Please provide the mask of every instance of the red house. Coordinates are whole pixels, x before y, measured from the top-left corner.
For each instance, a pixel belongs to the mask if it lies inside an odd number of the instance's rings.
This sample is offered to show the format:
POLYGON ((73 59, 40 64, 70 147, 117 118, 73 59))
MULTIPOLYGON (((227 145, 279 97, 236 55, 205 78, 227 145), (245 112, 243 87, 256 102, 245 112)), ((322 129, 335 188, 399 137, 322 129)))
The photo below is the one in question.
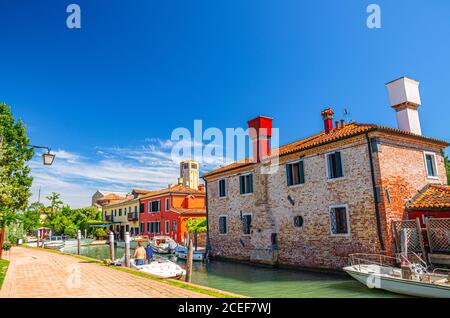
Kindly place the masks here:
POLYGON ((194 189, 180 184, 160 190, 153 191, 142 197, 140 201, 141 206, 139 219, 140 225, 140 230, 141 234, 150 238, 159 235, 169 236, 179 243, 183 241, 185 237, 187 220, 191 218, 197 218, 206 217, 205 199, 206 195, 203 187, 199 187, 199 190, 194 189))
POLYGON ((412 198, 411 202, 407 204, 408 218, 413 219, 419 218, 420 224, 422 228, 425 228, 425 222, 426 218, 450 218, 450 186, 446 186, 437 184, 429 184, 422 189, 417 195, 412 198))

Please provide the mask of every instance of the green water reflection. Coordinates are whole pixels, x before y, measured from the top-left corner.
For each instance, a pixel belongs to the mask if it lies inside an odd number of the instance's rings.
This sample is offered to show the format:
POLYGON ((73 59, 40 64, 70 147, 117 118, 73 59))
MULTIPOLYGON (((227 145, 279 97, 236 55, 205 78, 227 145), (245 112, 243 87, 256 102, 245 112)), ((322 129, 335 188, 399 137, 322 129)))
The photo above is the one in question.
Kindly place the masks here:
MULTIPOLYGON (((219 261, 211 261, 206 265, 195 261, 192 281, 197 284, 253 297, 340 297, 344 298, 359 297, 401 297, 398 295, 368 288, 347 276, 332 274, 259 267, 236 263, 219 261)), ((109 258, 109 246, 83 246, 80 254, 101 260, 109 258)), ((124 248, 115 248, 116 259, 122 257, 124 253, 124 248)), ((76 253, 76 247, 63 249, 66 253, 76 253)), ((175 261, 183 267, 186 263, 171 256, 171 260, 175 261)))

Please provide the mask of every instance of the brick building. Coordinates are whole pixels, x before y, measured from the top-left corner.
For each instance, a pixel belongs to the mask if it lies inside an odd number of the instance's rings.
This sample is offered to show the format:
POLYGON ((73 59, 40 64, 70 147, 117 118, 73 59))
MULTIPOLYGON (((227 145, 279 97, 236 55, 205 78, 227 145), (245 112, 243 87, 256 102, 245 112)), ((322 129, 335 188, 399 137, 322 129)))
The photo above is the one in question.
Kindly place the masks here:
POLYGON ((206 193, 203 185, 199 185, 198 180, 198 163, 191 160, 180 162, 180 177, 177 185, 170 185, 164 189, 152 191, 140 197, 141 208, 139 213, 140 233, 151 238, 160 235, 169 236, 179 243, 184 242, 186 233, 186 226, 189 219, 202 218, 206 217, 206 210, 205 206, 206 200, 206 193))
POLYGON ((317 134, 271 150, 270 145, 272 119, 263 116, 248 121, 253 148, 253 157, 211 171, 203 175, 207 187, 208 227, 211 257, 287 266, 338 269, 347 264, 347 254, 359 252, 392 254, 394 250, 390 221, 406 218, 405 203, 427 184, 434 183, 443 184, 447 182, 442 151, 448 146, 447 142, 428 137, 422 136, 418 114, 420 99, 417 81, 406 78, 401 78, 387 84, 391 105, 397 113, 398 129, 371 124, 336 122, 333 126, 333 110, 323 110, 324 130, 317 134), (270 166, 275 169, 271 173, 266 173, 270 166))

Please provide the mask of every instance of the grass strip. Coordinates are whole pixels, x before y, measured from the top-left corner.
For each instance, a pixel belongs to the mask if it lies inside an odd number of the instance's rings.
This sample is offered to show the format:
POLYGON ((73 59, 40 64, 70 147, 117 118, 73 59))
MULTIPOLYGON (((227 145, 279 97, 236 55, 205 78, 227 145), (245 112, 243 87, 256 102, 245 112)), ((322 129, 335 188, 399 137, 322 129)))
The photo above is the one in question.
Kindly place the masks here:
POLYGON ((5 278, 9 263, 9 261, 8 260, 0 259, 0 289, 1 289, 4 279, 5 278))

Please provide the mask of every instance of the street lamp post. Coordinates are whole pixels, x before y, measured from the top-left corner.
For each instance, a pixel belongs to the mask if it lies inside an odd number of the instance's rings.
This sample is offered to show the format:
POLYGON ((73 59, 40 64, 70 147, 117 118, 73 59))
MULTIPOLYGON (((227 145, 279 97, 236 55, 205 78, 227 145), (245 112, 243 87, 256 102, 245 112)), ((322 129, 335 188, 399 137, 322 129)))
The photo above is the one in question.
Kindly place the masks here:
POLYGON ((55 158, 55 154, 53 154, 50 152, 50 148, 43 146, 28 145, 26 146, 35 149, 46 149, 47 151, 47 153, 43 153, 42 156, 44 166, 45 165, 52 165, 55 158))

